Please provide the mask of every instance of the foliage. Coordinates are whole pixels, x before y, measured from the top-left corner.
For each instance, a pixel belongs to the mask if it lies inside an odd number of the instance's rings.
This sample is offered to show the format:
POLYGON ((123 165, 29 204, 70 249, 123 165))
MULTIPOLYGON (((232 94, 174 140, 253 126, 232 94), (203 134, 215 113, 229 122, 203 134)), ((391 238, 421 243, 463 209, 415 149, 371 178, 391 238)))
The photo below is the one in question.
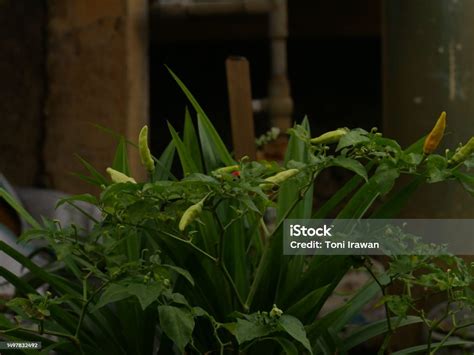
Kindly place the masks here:
MULTIPOLYGON (((36 222, 2 190, 3 195, 33 227, 21 237, 25 244, 33 239, 46 240, 56 256, 48 265, 40 267, 4 243, 0 243, 0 250, 22 264, 30 272, 20 278, 0 267, 0 275, 16 287, 17 296, 6 304, 10 312, 0 316, 0 334, 7 339, 40 339, 48 352, 53 349, 61 353, 145 354, 200 353, 278 353, 343 353, 375 336, 386 335, 380 353, 388 349, 393 332, 399 327, 424 322, 433 332, 440 322, 429 319, 411 294, 413 287, 424 287, 425 294, 445 292, 450 301, 472 306, 472 267, 452 255, 441 257, 443 267, 432 257, 392 257, 388 271, 382 275, 373 271, 369 258, 345 256, 283 256, 282 251, 282 223, 287 218, 324 218, 339 210, 336 218, 388 218, 396 216, 421 184, 452 180, 459 181, 472 194, 474 190, 474 178, 467 169, 473 166, 473 155, 454 167, 448 162, 454 153, 422 155, 423 139, 404 150, 396 141, 384 137, 374 129, 369 132, 362 129, 344 130, 334 150, 325 144, 313 144, 307 119, 293 128, 283 166, 267 161, 234 160, 201 107, 179 79, 172 74, 197 113, 197 128, 186 110, 184 135, 180 136, 170 124, 172 140, 159 158, 146 159, 150 179, 145 182, 112 182, 82 159, 89 173, 85 180, 103 188, 99 198, 85 193, 60 201, 74 206, 78 200, 96 204, 104 218, 94 221, 94 229, 89 232, 72 225, 64 226, 55 221, 36 222), (318 313, 341 279, 350 269, 365 267, 375 278, 341 307, 322 317, 318 313), (352 171, 355 176, 325 204, 313 210, 313 190, 320 173, 332 166, 352 171), (385 307, 387 318, 342 336, 341 330, 382 290, 380 305, 385 307), (269 207, 276 207, 276 222, 270 227, 263 216, 269 207), (170 170, 177 154, 184 177, 177 179, 170 170), (394 183, 403 173, 411 180, 397 192, 393 192, 394 183), (389 286, 397 282, 404 283, 404 294, 388 294, 389 286), (284 178, 270 178, 289 169, 298 169, 284 178), (41 285, 47 292, 37 291, 41 285)), ((120 137, 112 169, 129 176, 126 140, 120 137)), ((442 343, 426 345, 420 349, 434 352, 443 346, 465 343, 451 341, 450 333, 442 343)), ((140 148, 143 155, 149 153, 141 136, 140 148)))

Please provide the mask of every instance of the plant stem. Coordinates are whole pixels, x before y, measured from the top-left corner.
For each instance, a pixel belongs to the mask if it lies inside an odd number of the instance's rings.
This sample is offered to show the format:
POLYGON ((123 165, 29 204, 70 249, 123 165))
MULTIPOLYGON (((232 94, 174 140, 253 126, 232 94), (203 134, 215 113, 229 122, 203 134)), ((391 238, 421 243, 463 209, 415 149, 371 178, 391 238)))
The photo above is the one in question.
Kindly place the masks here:
POLYGON ((219 263, 219 266, 228 282, 230 285, 239 303, 243 310, 247 313, 249 309, 248 305, 244 303, 236 286, 233 280, 224 263, 219 263))
POLYGON ((285 213, 268 238, 269 242, 265 244, 263 254, 257 267, 256 275, 253 281, 245 303, 245 304, 248 309, 251 305, 256 292, 264 276, 263 272, 264 266, 268 261, 268 259, 270 252, 271 241, 273 240, 273 236, 280 228, 283 224, 285 220, 291 213, 297 205, 303 198, 309 189, 313 184, 318 172, 314 172, 311 179, 309 183, 303 187, 298 196, 293 202, 290 207, 285 213))
POLYGON ((217 262, 217 258, 209 254, 195 245, 191 241, 180 238, 172 234, 165 231, 161 231, 159 232, 175 240, 188 245, 202 255, 206 257, 214 262, 217 262))
MULTIPOLYGON (((75 335, 76 338, 78 338, 80 330, 82 326, 85 317, 85 313, 88 307, 88 306, 95 296, 107 285, 108 285, 109 281, 108 281, 103 284, 96 290, 94 292, 87 300, 85 299, 82 307, 78 324, 76 328, 75 335)), ((87 285, 87 279, 91 273, 89 273, 84 279, 84 284, 87 285)), ((84 288, 86 289, 86 285, 84 288)))
POLYGON ((446 309, 444 313, 437 321, 433 323, 428 331, 427 353, 427 354, 431 354, 432 336, 433 331, 437 328, 442 321, 449 315, 449 311, 451 303, 451 301, 448 301, 446 307, 446 309))
MULTIPOLYGON (((384 306, 386 315, 387 325, 388 330, 384 338, 382 345, 379 349, 378 354, 383 355, 385 352, 389 344, 391 339, 394 332, 393 327, 391 322, 390 311, 387 302, 384 302, 384 306)), ((382 284, 377 277, 373 271, 369 266, 365 264, 364 266, 369 273, 377 284, 381 290, 383 297, 387 296, 386 295, 386 285, 382 285, 382 284)))

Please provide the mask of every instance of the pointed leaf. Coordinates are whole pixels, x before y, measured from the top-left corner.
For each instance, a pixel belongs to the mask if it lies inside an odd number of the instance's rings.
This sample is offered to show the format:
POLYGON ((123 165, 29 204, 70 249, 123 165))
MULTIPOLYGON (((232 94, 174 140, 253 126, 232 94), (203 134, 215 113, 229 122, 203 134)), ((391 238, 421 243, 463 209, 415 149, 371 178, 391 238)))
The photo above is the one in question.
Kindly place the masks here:
POLYGON ((177 76, 170 68, 167 68, 170 73, 176 82, 188 99, 196 111, 198 115, 198 121, 201 125, 200 131, 203 130, 215 147, 216 151, 224 165, 231 165, 235 164, 235 163, 211 122, 197 101, 181 80, 177 76))
POLYGON ((184 353, 185 348, 191 340, 193 330, 195 324, 193 316, 189 310, 172 306, 162 305, 158 307, 160 325, 166 335, 174 342, 181 353, 184 353))
POLYGON ((292 316, 283 314, 279 319, 279 324, 285 332, 304 346, 308 350, 311 355, 312 353, 311 346, 309 341, 307 337, 305 329, 302 323, 296 318, 292 316))
POLYGON ((184 144, 188 150, 192 153, 192 158, 200 172, 204 172, 203 167, 200 148, 197 137, 196 132, 188 109, 186 106, 185 113, 185 119, 183 140, 184 144))
POLYGON ((128 176, 130 176, 130 172, 128 160, 127 145, 125 140, 123 136, 121 136, 118 143, 115 154, 112 166, 112 168, 118 171, 123 173, 128 176))
POLYGON ((191 154, 185 146, 181 139, 179 137, 177 133, 170 123, 167 123, 175 146, 178 152, 184 175, 186 176, 190 174, 199 172, 194 162, 191 158, 191 154))
POLYGON ((356 160, 340 156, 338 156, 332 160, 332 164, 338 166, 339 166, 352 171, 363 178, 366 181, 368 181, 367 172, 362 164, 356 160))

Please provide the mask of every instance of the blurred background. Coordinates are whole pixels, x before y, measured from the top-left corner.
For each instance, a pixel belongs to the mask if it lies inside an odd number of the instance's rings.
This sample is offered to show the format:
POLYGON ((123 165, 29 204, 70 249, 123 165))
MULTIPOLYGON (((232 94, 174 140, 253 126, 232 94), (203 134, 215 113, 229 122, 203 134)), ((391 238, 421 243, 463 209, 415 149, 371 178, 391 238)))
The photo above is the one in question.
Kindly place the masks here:
MULTIPOLYGON (((0 123, 0 171, 14 185, 53 189, 79 194, 90 189, 72 173, 83 169, 75 154, 80 155, 103 172, 112 159, 116 140, 96 124, 135 140, 142 125, 150 124, 153 153, 159 155, 170 140, 166 121, 182 131, 186 100, 166 70, 166 64, 182 79, 201 104, 228 145, 241 154, 255 154, 254 139, 275 125, 283 131, 308 115, 314 135, 343 126, 366 128, 379 127, 385 135, 398 139, 404 147, 427 133, 443 109, 448 112, 448 132, 444 144, 453 148, 474 134, 473 116, 474 2, 467 0, 305 0, 293 1, 271 0, 149 0, 0 0, 0 123)), ((458 186, 448 184, 434 194, 428 185, 405 213, 411 217, 474 218, 474 205, 458 186)), ((335 169, 322 177, 321 199, 327 198, 347 177, 335 169)), ((135 153, 131 159, 135 177, 144 176, 135 153)))

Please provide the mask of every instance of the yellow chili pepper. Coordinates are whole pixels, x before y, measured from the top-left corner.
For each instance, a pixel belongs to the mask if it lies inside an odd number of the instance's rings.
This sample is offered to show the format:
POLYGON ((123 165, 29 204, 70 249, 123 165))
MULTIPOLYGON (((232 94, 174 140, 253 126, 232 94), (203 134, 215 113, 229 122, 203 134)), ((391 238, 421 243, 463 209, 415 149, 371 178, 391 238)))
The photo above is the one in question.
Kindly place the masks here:
POLYGON ((220 168, 217 169, 213 171, 213 173, 219 175, 225 173, 231 173, 239 169, 239 165, 230 165, 232 166, 227 166, 220 168))
POLYGON ((139 150, 140 158, 142 163, 145 167, 147 171, 151 173, 153 172, 155 167, 155 163, 152 157, 148 144, 148 128, 146 124, 141 130, 139 136, 139 150))
POLYGON ((435 125, 429 134, 426 138, 423 147, 423 152, 427 155, 433 153, 436 149, 440 143, 443 137, 446 126, 446 112, 443 111, 437 121, 435 125))
POLYGON ((129 182, 135 184, 136 184, 136 180, 116 170, 109 167, 109 168, 106 169, 107 173, 109 174, 112 181, 112 182, 117 183, 125 183, 129 182))
POLYGON ((448 163, 451 165, 455 165, 460 163, 467 159, 474 151, 474 137, 471 137, 469 141, 457 151, 449 161, 448 163))
POLYGON ((339 128, 336 130, 330 131, 323 134, 317 137, 311 139, 310 142, 313 144, 329 144, 336 143, 345 135, 350 131, 348 128, 339 128))
POLYGON ((179 223, 179 229, 180 231, 184 231, 188 225, 189 226, 196 218, 198 218, 202 211, 206 197, 205 196, 202 200, 195 204, 190 206, 183 214, 179 223))
POLYGON ((273 187, 274 185, 278 185, 282 183, 288 179, 299 173, 299 169, 290 169, 283 171, 265 179, 263 183, 258 186, 263 189, 269 189, 273 187))

